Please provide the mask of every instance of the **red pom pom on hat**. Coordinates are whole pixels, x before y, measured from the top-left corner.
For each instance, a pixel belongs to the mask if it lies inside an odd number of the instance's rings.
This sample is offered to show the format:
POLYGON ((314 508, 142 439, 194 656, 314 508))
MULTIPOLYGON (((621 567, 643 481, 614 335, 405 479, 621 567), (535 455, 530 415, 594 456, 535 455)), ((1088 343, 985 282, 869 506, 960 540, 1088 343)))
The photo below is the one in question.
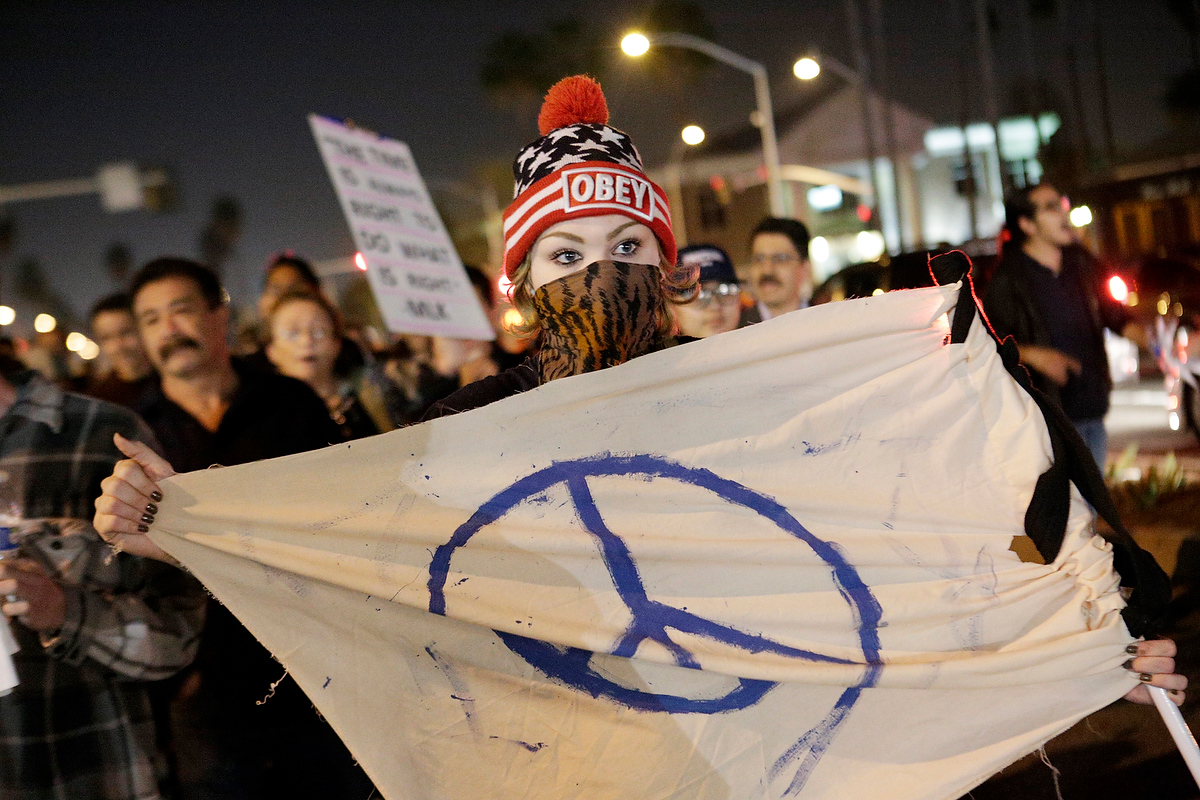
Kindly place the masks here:
POLYGON ((546 95, 538 117, 539 133, 544 136, 559 128, 577 124, 607 124, 609 117, 608 107, 600 85, 596 80, 586 75, 576 75, 562 79, 551 88, 546 95))

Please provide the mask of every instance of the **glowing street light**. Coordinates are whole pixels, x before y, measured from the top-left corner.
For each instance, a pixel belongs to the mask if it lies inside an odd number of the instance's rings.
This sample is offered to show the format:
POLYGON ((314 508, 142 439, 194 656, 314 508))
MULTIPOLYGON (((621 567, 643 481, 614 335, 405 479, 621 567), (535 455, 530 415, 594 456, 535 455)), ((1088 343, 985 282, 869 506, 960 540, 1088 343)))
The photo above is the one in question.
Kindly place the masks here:
POLYGON ((682 139, 686 144, 694 146, 700 144, 705 139, 705 133, 703 129, 696 125, 688 125, 682 129, 681 134, 682 139))
POLYGON ((100 350, 97 343, 88 338, 78 352, 78 354, 82 359, 90 361, 99 356, 100 350))
POLYGON ((810 241, 809 249, 812 260, 819 262, 824 262, 830 257, 830 246, 828 241, 825 237, 817 236, 810 241))
POLYGON ((793 71, 796 77, 801 80, 811 80, 815 78, 820 74, 821 68, 817 61, 811 57, 804 57, 794 62, 793 71))
POLYGON ((649 39, 643 34, 637 32, 633 32, 626 35, 621 42, 621 49, 628 55, 632 57, 639 57, 648 52, 650 45, 649 39))
POLYGON ((1093 216, 1089 206, 1083 205, 1071 209, 1069 213, 1069 219, 1072 225, 1078 228, 1083 227, 1089 224, 1093 221, 1093 216))
POLYGON ((1114 275, 1109 278, 1108 285, 1109 291, 1114 300, 1123 304, 1126 304, 1129 298, 1129 292, 1128 287, 1124 280, 1118 275, 1114 275))
POLYGON ((76 331, 67 335, 65 344, 67 349, 72 352, 80 352, 85 347, 89 340, 84 334, 76 331))
POLYGON ((34 328, 37 333, 48 333, 53 331, 57 327, 57 322, 55 318, 49 314, 41 313, 36 316, 34 322, 34 328))
MULTIPOLYGON (((862 77, 858 72, 831 56, 818 54, 820 59, 815 55, 805 56, 797 60, 793 67, 793 73, 798 79, 808 81, 815 79, 826 69, 851 85, 857 87, 861 106, 862 123, 866 148, 865 158, 868 176, 873 192, 873 201, 877 207, 880 203, 877 181, 875 172, 874 133, 873 116, 871 112, 868 88, 862 77)), ((870 215, 859 214, 860 219, 865 223, 870 220, 870 215)), ((890 119, 890 113, 885 115, 885 119, 890 119)))
POLYGON ((629 56, 638 57, 647 53, 651 45, 685 48, 702 53, 714 59, 751 75, 754 83, 756 102, 756 113, 762 139, 764 161, 767 173, 767 183, 771 214, 777 217, 790 217, 792 213, 790 192, 784 192, 767 71, 762 63, 747 58, 705 39, 688 34, 676 32, 657 33, 650 36, 637 32, 631 32, 622 39, 621 48, 629 56))
POLYGON ((0 326, 6 326, 12 323, 15 319, 16 314, 14 309, 5 305, 0 305, 0 326))

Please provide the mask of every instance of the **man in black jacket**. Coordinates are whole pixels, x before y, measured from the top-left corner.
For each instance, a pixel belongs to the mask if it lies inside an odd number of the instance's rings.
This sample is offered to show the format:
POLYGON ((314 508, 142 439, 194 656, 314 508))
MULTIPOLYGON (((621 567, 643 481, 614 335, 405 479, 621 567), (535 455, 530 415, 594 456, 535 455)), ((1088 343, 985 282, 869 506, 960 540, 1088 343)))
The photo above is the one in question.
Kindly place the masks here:
MULTIPOLYGON (((302 381, 258 369, 229 355, 229 307, 216 275, 201 265, 184 259, 164 258, 147 263, 134 279, 130 294, 140 335, 161 380, 145 394, 138 409, 162 445, 163 454, 180 472, 238 464, 299 453, 342 441, 323 401, 302 381)), ((318 717, 307 697, 249 632, 220 604, 212 600, 194 672, 171 711, 181 782, 180 797, 288 798, 367 797, 373 787, 329 726, 318 717)), ((145 510, 142 528, 150 525, 157 510, 152 502, 145 510)))
POLYGON ((1146 346, 1146 333, 1141 326, 1131 321, 1126 309, 1104 292, 1095 260, 1078 242, 1063 198, 1054 187, 1045 184, 1016 191, 1006 202, 1006 227, 1011 235, 995 274, 986 291, 983 301, 986 313, 998 337, 1012 336, 1019 348, 1022 363, 1030 370, 1034 385, 1058 402, 1084 439, 1103 471, 1108 443, 1103 419, 1108 410, 1111 382, 1104 342, 1104 327, 1146 346))

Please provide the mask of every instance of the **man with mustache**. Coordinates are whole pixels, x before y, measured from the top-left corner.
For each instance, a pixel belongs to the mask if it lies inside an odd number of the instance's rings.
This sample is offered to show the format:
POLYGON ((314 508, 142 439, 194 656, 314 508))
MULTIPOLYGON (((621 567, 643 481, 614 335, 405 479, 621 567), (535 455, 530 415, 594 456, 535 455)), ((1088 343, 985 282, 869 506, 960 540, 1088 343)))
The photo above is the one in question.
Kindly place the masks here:
MULTIPOLYGON (((323 401, 303 381, 257 369, 230 354, 228 298, 212 270, 182 258, 160 258, 145 265, 133 279, 130 294, 138 330, 160 381, 145 394, 138 410, 160 441, 164 456, 182 471, 233 465, 311 450, 342 441, 323 401)), ((373 787, 328 725, 318 718, 307 698, 274 660, 244 627, 220 604, 212 600, 194 671, 185 678, 171 714, 183 798, 215 797, 256 798, 275 792, 288 797, 367 797, 373 787), (257 705, 279 680, 269 703, 257 705)), ((147 529, 157 510, 154 501, 144 507, 142 528, 147 529)))
POLYGON ((743 310, 738 327, 744 327, 809 305, 813 291, 812 267, 808 256, 809 232, 803 223, 794 219, 768 217, 758 224, 751 236, 750 288, 757 305, 743 310))

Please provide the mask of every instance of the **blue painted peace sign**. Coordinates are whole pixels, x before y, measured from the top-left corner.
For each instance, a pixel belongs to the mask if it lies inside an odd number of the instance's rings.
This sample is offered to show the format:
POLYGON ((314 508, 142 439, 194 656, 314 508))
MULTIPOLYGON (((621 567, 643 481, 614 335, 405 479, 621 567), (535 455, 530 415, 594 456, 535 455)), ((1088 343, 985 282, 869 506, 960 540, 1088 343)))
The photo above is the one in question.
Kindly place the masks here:
MULTIPOLYGON (((649 639, 669 650, 678 666, 700 669, 693 655, 671 639, 667 629, 709 638, 750 652, 769 652, 812 661, 865 665, 863 677, 855 686, 846 689, 824 720, 803 736, 775 765, 775 773, 807 753, 789 793, 799 790, 864 688, 874 685, 880 673, 878 627, 882 608, 854 567, 835 546, 811 534, 785 507, 773 499, 705 469, 688 467, 653 455, 618 456, 606 455, 556 463, 519 480, 487 501, 436 550, 430 564, 429 611, 444 615, 446 608, 445 587, 453 554, 479 532, 521 504, 558 484, 565 484, 583 527, 596 541, 616 590, 629 609, 633 620, 611 654, 632 658, 641 643, 649 639), (854 662, 784 645, 761 635, 743 631, 650 599, 628 545, 608 528, 594 501, 587 479, 593 477, 632 477, 645 480, 670 479, 705 489, 730 504, 751 510, 807 545, 831 570, 836 586, 851 607, 857 622, 863 662, 854 662)), ((524 636, 495 631, 507 647, 551 679, 636 710, 709 714, 734 711, 753 706, 778 684, 769 681, 743 678, 723 697, 699 699, 645 691, 617 684, 591 667, 592 652, 574 647, 564 648, 524 636)))

